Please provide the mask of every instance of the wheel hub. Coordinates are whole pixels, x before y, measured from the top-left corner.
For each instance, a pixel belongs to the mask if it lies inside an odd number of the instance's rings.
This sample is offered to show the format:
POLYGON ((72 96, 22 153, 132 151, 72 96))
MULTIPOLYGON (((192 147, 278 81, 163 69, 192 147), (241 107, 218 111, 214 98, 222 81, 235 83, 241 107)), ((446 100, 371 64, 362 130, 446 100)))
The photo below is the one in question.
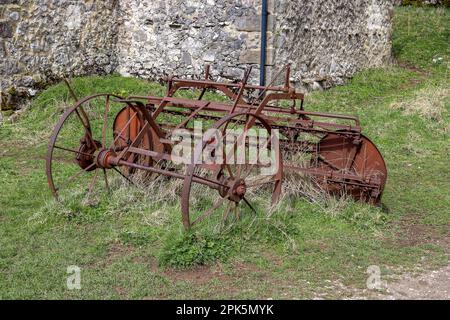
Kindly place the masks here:
POLYGON ((95 156, 94 155, 97 150, 101 144, 98 140, 94 140, 94 143, 90 142, 93 141, 85 136, 80 139, 80 146, 77 151, 79 152, 76 156, 76 161, 81 168, 87 171, 91 171, 96 169, 96 165, 93 165, 95 156))
POLYGON ((116 155, 114 152, 108 149, 102 149, 95 153, 95 162, 97 166, 96 167, 109 169, 113 167, 114 164, 112 160, 116 155))
POLYGON ((246 184, 244 179, 240 179, 226 178, 221 181, 221 183, 226 186, 224 186, 219 189, 219 194, 223 197, 228 197, 229 200, 236 202, 240 202, 244 197, 247 189, 246 184))

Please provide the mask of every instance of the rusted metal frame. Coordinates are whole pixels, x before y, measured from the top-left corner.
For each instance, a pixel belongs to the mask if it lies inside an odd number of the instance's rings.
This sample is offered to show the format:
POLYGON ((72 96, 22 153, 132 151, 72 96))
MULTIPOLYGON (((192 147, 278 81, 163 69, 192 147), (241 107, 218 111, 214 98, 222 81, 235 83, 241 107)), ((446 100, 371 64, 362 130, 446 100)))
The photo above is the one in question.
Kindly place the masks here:
POLYGON ((145 120, 147 121, 141 129, 136 137, 129 146, 122 150, 118 158, 121 159, 127 155, 129 147, 135 147, 141 140, 144 136, 147 130, 150 130, 150 126, 154 130, 158 137, 160 139, 164 137, 164 133, 159 126, 154 120, 145 107, 145 106, 141 101, 129 100, 120 100, 120 102, 128 103, 126 104, 137 112, 137 110, 143 111, 142 112, 145 120))
MULTIPOLYGON (((120 166, 124 166, 131 167, 137 169, 145 170, 171 177, 184 180, 186 177, 186 175, 172 171, 161 169, 155 167, 142 165, 127 161, 122 159, 118 159, 117 164, 120 166)), ((194 175, 191 181, 205 185, 211 188, 216 189, 220 187, 228 188, 228 186, 224 185, 218 181, 208 179, 198 176, 194 175)))
POLYGON ((181 129, 179 128, 184 128, 196 115, 210 104, 210 102, 208 102, 198 108, 193 110, 186 119, 177 126, 176 126, 174 130, 181 129))
MULTIPOLYGON (((270 101, 277 100, 301 99, 303 99, 304 96, 305 95, 293 92, 288 94, 282 93, 271 93, 266 96, 258 107, 254 112, 255 115, 260 115, 265 109, 265 108, 270 101)), ((311 112, 300 111, 300 113, 313 115, 321 117, 327 117, 331 118, 351 120, 355 121, 356 125, 359 126, 359 121, 356 117, 341 115, 334 115, 315 112, 311 113, 311 112)), ((252 125, 254 123, 248 123, 247 126, 252 125)), ((294 121, 308 121, 306 120, 296 120, 294 121)), ((254 122, 254 118, 251 120, 254 122)))
MULTIPOLYGON (((163 107, 169 107, 190 109, 194 109, 202 106, 205 101, 200 101, 193 100, 181 98, 175 98, 169 97, 165 99, 166 105, 163 107), (203 104, 198 104, 200 102, 203 104)), ((206 111, 218 112, 227 114, 232 106, 228 104, 217 102, 210 102, 208 106, 203 110, 206 111)), ((256 109, 256 107, 252 105, 246 104, 238 104, 236 108, 236 112, 252 111, 256 109)), ((288 110, 276 107, 268 106, 266 111, 275 112, 281 111, 279 112, 288 111, 284 113, 290 114, 288 110)), ((150 106, 156 104, 155 101, 150 99, 150 103, 147 105, 150 106)), ((158 115, 164 110, 160 110, 157 114, 158 115)))
MULTIPOLYGON (((196 101, 200 101, 207 89, 214 89, 220 91, 226 95, 226 96, 232 100, 236 100, 237 95, 226 86, 221 84, 217 85, 200 84, 195 87, 185 83, 185 81, 182 81, 174 83, 171 79, 171 88, 166 97, 162 98, 162 100, 157 104, 159 105, 154 114, 155 118, 159 115, 162 110, 166 107, 167 103, 162 103, 170 99, 167 98, 172 98, 175 93, 176 92, 181 89, 202 89, 201 95, 196 101)), ((237 98, 240 104, 246 104, 247 102, 241 96, 237 98)))
MULTIPOLYGON (((184 181, 183 185, 182 200, 182 210, 183 224, 185 229, 189 229, 191 226, 189 214, 189 203, 190 193, 192 182, 195 182, 194 178, 194 173, 196 165, 197 160, 206 146, 211 137, 211 133, 210 135, 202 138, 202 143, 197 145, 194 152, 194 162, 187 167, 184 181)), ((248 113, 237 113, 228 115, 224 117, 215 123, 212 127, 214 129, 218 129, 228 122, 234 117, 239 117, 248 113)), ((261 116, 249 113, 248 115, 258 119, 261 123, 265 126, 269 133, 271 132, 271 128, 269 125, 261 116)), ((282 163, 280 165, 282 168, 282 163)))
MULTIPOLYGON (((214 88, 217 90, 223 92, 226 96, 232 100, 235 100, 236 98, 236 94, 231 90, 228 87, 224 86, 218 86, 214 88)), ((247 102, 241 97, 240 96, 238 100, 240 104, 246 104, 247 102)))
MULTIPOLYGON (((64 81, 67 87, 68 87, 69 93, 72 97, 72 99, 76 102, 79 100, 76 95, 69 82, 68 79, 64 78, 63 79, 64 81)), ((87 123, 85 127, 87 126, 89 129, 89 133, 90 131, 90 124, 86 113, 82 107, 81 105, 79 109, 80 109, 81 113, 85 119, 86 119, 87 123)), ((84 126, 84 123, 83 124, 84 126)))
MULTIPOLYGON (((148 104, 147 105, 148 108, 154 105, 160 105, 162 100, 165 99, 165 102, 170 102, 169 106, 165 105, 164 107, 170 107, 193 108, 197 108, 198 106, 197 102, 189 99, 168 97, 164 98, 155 97, 149 96, 130 96, 129 99, 138 99, 147 100, 148 104)), ((207 109, 204 111, 215 111, 219 112, 228 113, 230 109, 231 105, 225 103, 215 102, 211 102, 207 109)), ((282 113, 291 114, 289 109, 273 106, 266 106, 265 111, 274 112, 278 112, 282 113)), ((250 104, 245 103, 243 104, 238 104, 236 109, 243 109, 239 111, 248 111, 248 109, 252 110, 257 108, 257 106, 250 104)), ((162 110, 158 112, 158 114, 163 111, 162 110)))
POLYGON ((373 188, 380 186, 377 184, 369 184, 365 183, 364 178, 357 175, 353 175, 340 173, 333 171, 314 168, 309 168, 299 167, 287 164, 284 165, 286 170, 290 170, 300 172, 302 172, 313 175, 323 177, 328 180, 339 179, 343 180, 332 181, 339 183, 350 183, 350 181, 343 181, 346 180, 352 180, 357 181, 361 183, 361 185, 373 188))
MULTIPOLYGON (((211 65, 207 64, 205 66, 205 75, 204 79, 207 80, 209 80, 210 66, 211 65)), ((206 92, 207 88, 208 87, 204 87, 201 92, 197 100, 202 100, 203 97, 206 92)))
MULTIPOLYGON (((311 126, 309 120, 304 120, 300 121, 297 119, 283 118, 264 115, 266 120, 268 120, 271 126, 280 129, 285 128, 299 131, 323 133, 334 133, 335 131, 324 129, 317 129, 311 126), (277 122, 281 122, 283 121, 290 121, 296 123, 305 123, 306 125, 299 127, 284 125, 277 124, 277 122)), ((338 130, 343 129, 347 130, 347 132, 341 134, 358 135, 362 129, 358 126, 353 126, 330 123, 314 121, 314 125, 322 127, 326 127, 333 128, 338 130)), ((165 109, 162 113, 188 117, 190 113, 179 110, 165 109)), ((196 114, 196 117, 211 120, 218 120, 222 117, 212 115, 200 114, 196 114)), ((175 128, 175 126, 172 127, 168 124, 161 123, 160 126, 170 128, 175 128)), ((205 107, 203 111, 217 111, 205 107)), ((176 107, 171 105, 167 108, 175 107, 173 108, 183 108, 179 106, 176 107)), ((195 110, 195 107, 189 107, 184 108, 191 108, 195 110)))
POLYGON ((162 111, 167 104, 166 98, 171 97, 173 96, 178 89, 179 88, 175 85, 174 84, 173 78, 169 78, 168 81, 168 87, 166 97, 165 97, 161 99, 160 97, 160 101, 158 104, 157 102, 158 106, 156 109, 152 114, 152 116, 156 121, 156 119, 161 111, 162 111))
MULTIPOLYGON (((240 88, 240 83, 232 83, 216 82, 208 80, 194 80, 184 79, 172 78, 173 83, 182 83, 182 87, 186 87, 200 89, 205 86, 212 88, 222 87, 235 88, 240 88)), ((247 84, 244 89, 249 89, 262 90, 267 89, 267 91, 272 91, 287 92, 287 89, 285 87, 277 86, 264 86, 247 84)))
MULTIPOLYGON (((128 130, 128 136, 130 136, 130 125, 131 123, 137 115, 139 113, 135 112, 132 117, 131 115, 130 117, 130 113, 128 110, 128 115, 129 119, 126 123, 122 129, 117 135, 114 139, 110 147, 110 149, 112 149, 116 150, 115 145, 115 144, 121 136, 125 131, 126 130, 128 130)), ((129 111, 131 108, 132 107, 129 107, 129 111)), ((114 131, 113 134, 116 134, 114 131)), ((124 148, 120 149, 123 150, 123 149, 124 148)), ((122 139, 124 140, 123 137, 122 139)))
POLYGON ((348 125, 331 123, 315 121, 303 120, 295 120, 290 122, 295 123, 301 124, 303 125, 298 127, 294 126, 285 126, 286 128, 295 129, 303 131, 314 131, 335 132, 333 131, 327 131, 328 127, 337 130, 346 130, 345 134, 346 133, 357 135, 361 132, 361 128, 357 125, 356 127, 348 125), (315 127, 321 128, 323 129, 315 129, 315 127))
POLYGON ((128 147, 128 152, 147 156, 160 160, 175 161, 182 162, 183 159, 180 157, 176 157, 172 155, 165 153, 160 153, 155 151, 134 147, 128 147))
MULTIPOLYGON (((260 114, 262 111, 278 113, 276 112, 292 115, 289 109, 266 105, 271 101, 278 100, 294 100, 292 99, 302 100, 305 96, 300 93, 295 93, 293 97, 291 94, 283 94, 273 93, 268 95, 267 95, 263 102, 257 107, 246 104, 237 104, 236 108, 255 110, 256 108, 255 114, 260 114)), ((360 130, 360 125, 359 120, 357 117, 345 115, 317 112, 296 110, 295 115, 302 115, 315 116, 325 118, 347 120, 356 122, 354 127, 342 125, 317 122, 319 124, 336 125, 339 129, 360 130)), ((166 101, 172 103, 166 107, 189 108, 198 108, 200 106, 196 101, 180 98, 169 98, 171 99, 166 101)), ((227 113, 231 106, 227 104, 215 102, 211 102, 204 109, 204 111, 211 111, 227 113)), ((275 120, 280 121, 286 120, 295 123, 305 123, 314 122, 314 120, 309 120, 299 119, 281 118, 275 120)), ((271 116, 265 116, 270 120, 271 116)), ((239 111, 245 111, 244 109, 239 111)))

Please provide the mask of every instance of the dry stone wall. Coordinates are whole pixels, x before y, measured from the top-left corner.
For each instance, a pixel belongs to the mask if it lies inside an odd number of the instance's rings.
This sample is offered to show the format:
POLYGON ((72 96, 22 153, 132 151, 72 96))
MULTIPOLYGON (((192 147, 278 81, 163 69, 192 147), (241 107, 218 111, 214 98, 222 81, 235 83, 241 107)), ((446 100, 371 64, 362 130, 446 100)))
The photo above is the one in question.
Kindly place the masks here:
MULTIPOLYGON (((241 77, 248 66, 254 66, 251 82, 258 82, 260 51, 261 0, 71 0, 0 0, 0 75, 1 109, 16 108, 20 99, 32 96, 45 85, 66 76, 117 72, 126 75, 155 79, 171 74, 187 77, 201 77, 205 63, 212 64, 212 74, 215 79, 235 79, 241 77)), ((268 80, 275 69, 289 62, 293 67, 292 79, 296 85, 305 89, 317 89, 341 83, 361 68, 381 66, 389 61, 391 52, 391 18, 394 0, 268 0, 267 58, 266 65, 268 80)))
POLYGON ((104 73, 111 73, 117 66, 115 51, 119 26, 114 22, 118 1, 78 1, 56 0, 0 0, 0 89, 2 93, 1 110, 15 108, 20 100, 34 95, 36 91, 51 81, 60 79, 64 76, 104 73))
POLYGON ((292 63, 294 72, 293 76, 294 80, 314 89, 339 84, 345 79, 351 77, 355 72, 364 68, 380 66, 390 61, 391 55, 391 20, 393 12, 393 4, 391 0, 334 0, 312 1, 299 1, 279 0, 276 10, 276 33, 273 45, 277 62, 287 62, 292 63))

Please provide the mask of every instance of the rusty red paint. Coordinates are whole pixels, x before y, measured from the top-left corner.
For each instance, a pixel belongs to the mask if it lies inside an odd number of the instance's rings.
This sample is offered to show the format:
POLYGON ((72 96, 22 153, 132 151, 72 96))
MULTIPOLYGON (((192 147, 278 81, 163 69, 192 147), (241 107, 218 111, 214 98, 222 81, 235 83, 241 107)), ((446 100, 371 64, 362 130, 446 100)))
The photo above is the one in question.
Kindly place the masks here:
MULTIPOLYGON (((61 188, 82 175, 95 170, 96 174, 89 188, 89 194, 97 178, 97 170, 102 170, 108 188, 107 171, 116 171, 128 181, 136 170, 144 170, 154 175, 163 175, 184 181, 181 202, 183 223, 186 230, 226 204, 223 210, 224 220, 232 209, 236 216, 240 215, 239 206, 246 205, 255 210, 246 196, 248 189, 254 187, 244 178, 243 165, 189 164, 179 170, 169 169, 160 165, 161 161, 171 162, 175 160, 171 153, 174 142, 169 139, 174 130, 182 128, 193 131, 188 124, 197 119, 216 122, 210 127, 223 130, 229 125, 242 125, 245 132, 254 127, 263 128, 269 132, 274 128, 281 132, 280 148, 277 152, 278 170, 266 181, 261 178, 262 182, 272 186, 272 199, 275 203, 280 197, 284 174, 290 171, 300 172, 312 176, 327 192, 338 195, 345 194, 358 200, 379 205, 387 176, 386 166, 380 152, 370 140, 362 134, 358 117, 310 111, 304 111, 304 95, 296 91, 289 81, 290 67, 285 67, 284 86, 261 86, 247 84, 249 70, 239 84, 209 81, 210 73, 207 65, 204 80, 167 79, 167 93, 165 97, 142 96, 132 96, 125 99, 112 94, 97 94, 80 100, 71 108, 65 112, 53 131, 48 148, 46 170, 50 188, 57 199, 61 188), (55 150, 71 153, 81 169, 58 186, 55 181, 52 169, 56 161, 55 150), (217 199, 212 206, 193 218, 191 204, 191 190, 193 183, 217 190, 217 199), (60 132, 68 123, 71 117, 80 123, 83 132, 80 137, 78 146, 60 145, 60 132), (96 131, 90 126, 94 123, 88 109, 93 101, 104 100, 101 128, 96 131), (282 153, 301 153, 309 155, 309 163, 288 163, 282 153), (229 103, 203 100, 207 91, 219 92, 229 99, 229 103), (175 94, 180 90, 200 90, 199 96, 194 99, 176 98, 175 94), (178 116, 184 118, 178 124, 164 122, 162 115, 178 116), (109 113, 112 104, 122 105, 112 120, 109 113), (207 177, 196 174, 199 169, 209 172, 207 177), (279 106, 283 102, 289 106, 279 106)), ((212 136, 194 150, 194 158, 198 157, 206 146, 214 141, 212 136)))

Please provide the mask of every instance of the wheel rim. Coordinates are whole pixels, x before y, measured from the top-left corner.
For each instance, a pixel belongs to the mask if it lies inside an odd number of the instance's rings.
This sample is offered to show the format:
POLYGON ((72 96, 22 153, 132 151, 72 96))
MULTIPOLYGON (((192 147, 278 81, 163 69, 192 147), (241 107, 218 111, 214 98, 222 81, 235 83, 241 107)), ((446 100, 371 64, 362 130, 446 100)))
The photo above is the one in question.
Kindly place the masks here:
POLYGON ((64 113, 54 129, 49 142, 46 161, 46 171, 49 186, 55 198, 59 200, 62 193, 69 192, 75 185, 85 190, 89 196, 97 185, 99 180, 104 180, 104 188, 109 189, 108 174, 106 168, 100 166, 95 162, 101 150, 111 150, 113 143, 113 120, 118 111, 123 108, 123 103, 118 101, 122 97, 111 94, 97 94, 82 99, 64 113))
MULTIPOLYGON (((183 184, 183 191, 181 203, 183 226, 187 229, 211 215, 219 213, 223 215, 223 220, 226 221, 232 214, 238 219, 244 210, 256 213, 256 205, 252 203, 249 197, 251 191, 264 185, 274 184, 273 198, 277 200, 281 189, 282 165, 280 156, 278 158, 279 164, 277 173, 268 177, 255 175, 255 171, 259 170, 258 165, 244 163, 246 164, 227 164, 203 165, 195 164, 199 156, 206 146, 212 136, 204 136, 202 143, 197 145, 194 154, 194 164, 187 165, 186 172, 186 177, 183 184), (212 189, 208 186, 194 182, 195 177, 197 179, 206 179, 209 181, 217 181, 220 185, 217 190, 212 189), (199 196, 202 198, 215 199, 212 201, 206 201, 206 205, 199 200, 199 196), (235 196, 233 191, 239 195, 239 188, 245 189, 242 195, 235 196)), ((272 131, 270 126, 262 117, 249 113, 238 113, 224 117, 213 125, 212 129, 222 129, 228 127, 233 128, 244 119, 246 130, 250 130, 254 125, 257 120, 267 132, 269 136, 272 131), (253 120, 253 124, 249 125, 251 117, 253 120)))

